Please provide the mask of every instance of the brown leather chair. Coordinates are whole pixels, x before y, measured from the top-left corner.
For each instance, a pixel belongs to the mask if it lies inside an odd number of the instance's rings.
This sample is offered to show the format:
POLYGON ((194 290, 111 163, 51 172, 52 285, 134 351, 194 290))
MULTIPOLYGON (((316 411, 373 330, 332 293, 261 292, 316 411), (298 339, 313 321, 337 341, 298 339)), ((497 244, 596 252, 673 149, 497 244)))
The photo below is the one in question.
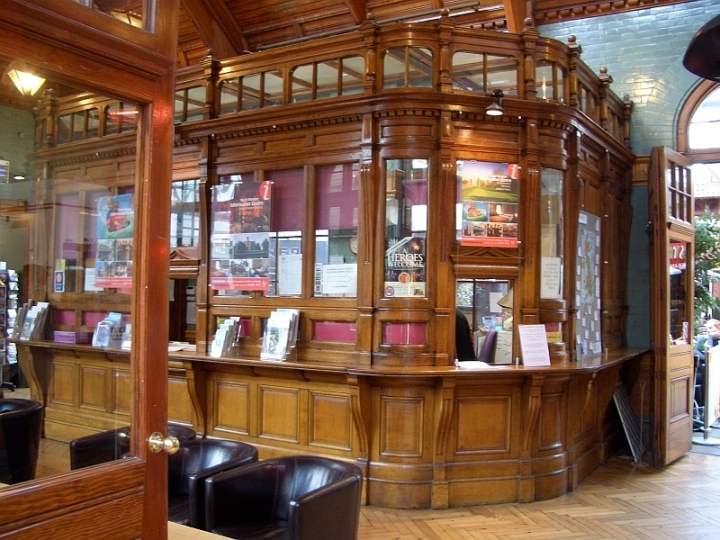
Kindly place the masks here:
MULTIPOLYGON (((130 437, 130 431, 128 427, 123 427, 118 429, 103 432, 72 440, 69 445, 70 459, 70 468, 73 470, 119 459, 126 455, 129 451, 130 437)), ((177 424, 168 423, 168 435, 175 436, 182 442, 195 439, 197 433, 188 427, 177 424)))
POLYGON ((23 399, 0 399, 0 482, 11 484, 33 479, 37 462, 40 436, 43 407, 41 403, 35 401, 23 399))
POLYGON ((233 538, 275 540, 282 539, 305 540, 353 540, 357 534, 362 478, 361 470, 353 464, 312 456, 296 456, 269 460, 220 473, 209 478, 205 481, 206 530, 233 538))
POLYGON ((169 496, 168 508, 170 521, 203 529, 205 525, 204 483, 206 478, 229 469, 255 463, 257 459, 257 449, 251 445, 236 441, 205 439, 196 439, 183 442, 179 451, 174 455, 169 456, 168 492, 169 496))

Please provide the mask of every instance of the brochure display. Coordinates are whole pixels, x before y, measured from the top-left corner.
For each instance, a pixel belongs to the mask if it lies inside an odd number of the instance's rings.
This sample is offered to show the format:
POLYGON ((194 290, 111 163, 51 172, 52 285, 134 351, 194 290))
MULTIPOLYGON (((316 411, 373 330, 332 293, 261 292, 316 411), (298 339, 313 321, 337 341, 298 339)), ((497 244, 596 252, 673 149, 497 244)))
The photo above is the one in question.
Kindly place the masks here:
POLYGON ((601 221, 599 217, 584 211, 580 211, 578 230, 576 288, 576 352, 579 360, 597 355, 602 352, 602 338, 601 323, 602 319, 600 277, 601 273, 600 256, 601 221))
MULTIPOLYGON (((132 262, 134 222, 133 197, 130 193, 121 195, 102 197, 97 200, 97 245, 95 273, 95 287, 104 288, 131 289, 132 284, 132 262)), ((56 280, 56 292, 61 286, 63 291, 65 286, 56 280)), ((60 271, 55 272, 58 276, 60 271)))
POLYGON ((294 352, 297 339, 299 322, 299 311, 295 309, 278 309, 273 311, 270 317, 267 321, 263 337, 261 356, 261 360, 272 360, 276 361, 285 360, 290 353, 294 352))
POLYGON ((268 294, 270 282, 271 262, 270 241, 271 199, 272 184, 268 181, 259 183, 253 182, 223 184, 212 187, 212 221, 213 233, 211 239, 211 287, 216 290, 257 291, 268 294))
POLYGON ((402 297, 425 296, 425 239, 421 237, 406 237, 388 249, 386 255, 385 296, 390 297, 402 297))
POLYGON ((8 268, 5 262, 0 261, 0 385, 3 381, 3 366, 17 364, 17 349, 15 344, 10 342, 16 327, 17 322, 19 289, 18 275, 16 271, 8 268))
POLYGON ((474 161, 456 161, 458 192, 462 209, 460 244, 466 246, 506 248, 516 248, 518 244, 518 221, 520 202, 520 169, 517 164, 497 163, 474 161))

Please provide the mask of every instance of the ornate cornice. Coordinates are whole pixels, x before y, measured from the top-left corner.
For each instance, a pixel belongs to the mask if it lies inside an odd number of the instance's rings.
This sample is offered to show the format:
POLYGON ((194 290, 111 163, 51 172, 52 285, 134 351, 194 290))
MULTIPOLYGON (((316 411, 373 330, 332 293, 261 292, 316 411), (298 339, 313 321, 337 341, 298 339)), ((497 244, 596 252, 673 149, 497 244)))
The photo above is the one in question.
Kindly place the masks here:
POLYGON ((594 0, 582 2, 575 0, 538 0, 535 4, 533 14, 537 25, 554 23, 562 21, 593 17, 668 5, 688 2, 694 0, 594 0))
POLYGON ((129 147, 123 147, 110 150, 96 151, 90 153, 73 155, 74 156, 51 158, 47 161, 50 165, 55 167, 104 160, 115 159, 120 157, 133 155, 137 152, 135 146, 131 146, 129 147))

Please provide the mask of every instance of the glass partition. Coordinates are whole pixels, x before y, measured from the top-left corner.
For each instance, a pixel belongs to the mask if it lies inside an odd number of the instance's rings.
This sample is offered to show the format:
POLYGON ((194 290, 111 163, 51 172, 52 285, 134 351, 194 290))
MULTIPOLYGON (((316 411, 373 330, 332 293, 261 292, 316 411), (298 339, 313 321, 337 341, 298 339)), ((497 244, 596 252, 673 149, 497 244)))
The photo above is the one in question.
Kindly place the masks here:
POLYGON ((170 241, 170 248, 195 247, 199 242, 200 222, 199 180, 194 180, 173 182, 171 189, 170 241))
POLYGON ((146 21, 150 19, 146 10, 154 8, 154 2, 150 2, 134 0, 73 0, 76 2, 87 7, 108 15, 128 25, 139 28, 145 28, 146 21))
POLYGON ((390 159, 385 161, 385 272, 384 293, 385 297, 423 297, 426 293, 426 242, 428 191, 428 159, 390 159))
POLYGON ((433 83, 432 77, 433 71, 433 54, 430 49, 418 47, 396 47, 385 50, 383 62, 383 88, 413 87, 432 87, 433 83))
POLYGON ((322 165, 316 169, 315 220, 315 288, 314 292, 316 297, 355 297, 357 288, 358 218, 359 171, 357 164, 322 165))
POLYGON ((693 294, 690 286, 692 278, 688 273, 688 263, 689 245, 685 242, 670 241, 668 250, 669 264, 668 268, 670 285, 669 304, 669 340, 671 344, 690 344, 691 333, 690 328, 690 308, 689 295, 693 294))
POLYGON ((563 229, 563 185, 564 179, 563 172, 559 170, 544 168, 541 174, 541 201, 540 216, 541 228, 540 232, 541 248, 541 298, 552 299, 563 299, 563 252, 564 248, 563 229))
POLYGON ((452 76, 454 89, 491 94, 496 90, 502 90, 505 95, 517 95, 517 61, 515 57, 466 52, 456 52, 453 56, 452 76))

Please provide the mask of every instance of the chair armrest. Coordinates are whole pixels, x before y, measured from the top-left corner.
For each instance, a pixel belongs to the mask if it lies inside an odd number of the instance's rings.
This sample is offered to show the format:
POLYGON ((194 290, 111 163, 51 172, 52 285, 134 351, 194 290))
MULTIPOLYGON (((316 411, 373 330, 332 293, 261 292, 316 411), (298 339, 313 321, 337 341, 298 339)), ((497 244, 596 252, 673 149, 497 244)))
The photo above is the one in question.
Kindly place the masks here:
POLYGON ((188 489, 190 516, 190 526, 203 528, 205 525, 205 480, 210 477, 219 473, 257 462, 257 452, 252 455, 234 459, 228 461, 202 470, 188 477, 188 489))
POLYGON ((323 487, 290 501, 290 510, 288 518, 288 522, 291 538, 303 540, 355 540, 357 533, 360 504, 361 476, 351 476, 331 485, 323 487))
POLYGON ((285 468, 273 463, 260 462, 220 472, 205 479, 205 510, 206 530, 212 530, 216 528, 244 521, 254 521, 271 518, 275 509, 275 504, 285 468))

